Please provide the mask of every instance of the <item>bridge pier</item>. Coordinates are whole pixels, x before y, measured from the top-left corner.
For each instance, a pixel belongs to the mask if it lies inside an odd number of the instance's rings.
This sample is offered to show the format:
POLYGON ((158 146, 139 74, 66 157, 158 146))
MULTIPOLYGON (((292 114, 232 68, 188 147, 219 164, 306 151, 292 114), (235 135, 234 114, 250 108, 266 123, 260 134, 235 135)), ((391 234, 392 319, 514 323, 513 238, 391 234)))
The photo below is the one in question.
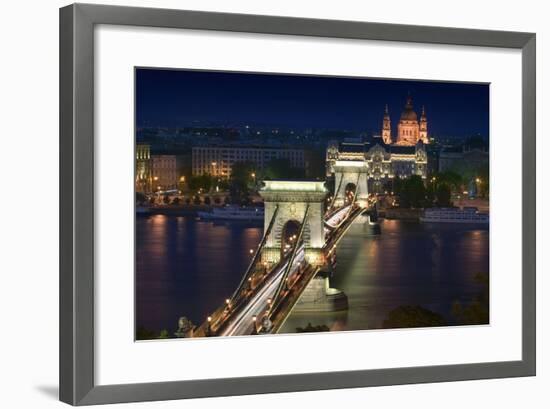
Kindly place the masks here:
POLYGON ((310 264, 314 266, 321 266, 325 265, 326 262, 325 257, 323 251, 319 248, 306 248, 305 251, 305 255, 306 261, 310 264))
POLYGON ((348 309, 348 299, 346 295, 343 291, 330 287, 329 272, 320 271, 309 283, 300 297, 293 310, 295 312, 330 312, 343 311, 348 309))

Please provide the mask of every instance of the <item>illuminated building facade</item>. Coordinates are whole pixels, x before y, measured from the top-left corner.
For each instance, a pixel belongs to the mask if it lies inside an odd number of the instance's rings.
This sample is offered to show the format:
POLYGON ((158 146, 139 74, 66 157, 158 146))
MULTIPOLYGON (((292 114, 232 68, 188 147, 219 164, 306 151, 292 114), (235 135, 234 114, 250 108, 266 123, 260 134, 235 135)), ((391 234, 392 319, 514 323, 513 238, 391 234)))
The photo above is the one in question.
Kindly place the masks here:
POLYGON ((178 188, 177 165, 176 155, 151 155, 152 187, 153 191, 166 190, 174 190, 178 188))
MULTIPOLYGON (((417 114, 414 110, 411 97, 409 96, 403 111, 402 111, 398 125, 397 139, 396 139, 395 144, 406 146, 415 146, 420 140, 425 144, 428 144, 427 125, 427 120, 424 107, 422 109, 420 120, 418 120, 417 114)), ((385 126, 386 116, 389 118, 389 114, 386 106, 386 110, 383 127, 385 126)), ((393 142, 391 138, 385 140, 386 144, 391 144, 393 142)))
POLYGON ((151 156, 150 151, 150 146, 147 144, 136 144, 136 163, 135 184, 136 192, 143 193, 150 193, 152 189, 151 156))
POLYGON ((274 147, 252 147, 230 146, 197 146, 192 148, 192 175, 199 175, 208 174, 217 177, 226 178, 230 176, 233 165, 237 162, 250 162, 254 164, 257 170, 263 170, 272 159, 288 159, 291 167, 298 168, 305 168, 305 153, 303 149, 278 148, 274 147))
POLYGON ((326 154, 326 162, 327 176, 334 174, 336 161, 363 161, 368 176, 369 192, 379 192, 384 184, 394 178, 405 178, 415 174, 426 180, 427 173, 427 154, 425 145, 428 141, 427 126, 427 121, 424 108, 419 121, 412 104, 412 100, 409 96, 397 127, 397 136, 395 141, 392 136, 391 123, 388 107, 385 108, 382 126, 381 135, 374 135, 366 141, 361 143, 337 142, 328 143, 326 154))

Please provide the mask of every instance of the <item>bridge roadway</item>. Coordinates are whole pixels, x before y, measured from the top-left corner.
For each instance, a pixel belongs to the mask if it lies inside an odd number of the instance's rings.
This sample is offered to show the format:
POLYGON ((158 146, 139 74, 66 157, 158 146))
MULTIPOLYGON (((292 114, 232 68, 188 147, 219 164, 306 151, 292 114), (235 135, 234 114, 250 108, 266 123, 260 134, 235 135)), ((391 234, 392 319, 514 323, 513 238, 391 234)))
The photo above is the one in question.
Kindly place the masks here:
MULTIPOLYGON (((265 282, 257 293, 249 299, 245 306, 238 311, 233 318, 231 318, 218 334, 220 336, 229 336, 243 334, 250 334, 254 332, 254 324, 253 317, 256 316, 261 319, 268 305, 268 300, 272 299, 278 286, 280 283, 285 270, 289 262, 287 257, 285 262, 279 265, 270 273, 265 282)), ((305 252, 302 245, 298 250, 288 277, 289 282, 293 282, 300 269, 305 263, 305 252)))
MULTIPOLYGON (((230 336, 255 334, 259 332, 276 332, 282 325, 302 293, 318 270, 306 262, 304 248, 302 244, 296 251, 292 266, 288 273, 286 289, 280 295, 276 305, 269 305, 282 280, 290 258, 288 254, 251 290, 229 307, 220 307, 212 316, 213 321, 203 324, 196 335, 230 336), (271 316, 273 328, 261 329, 261 320, 267 312, 271 316), (253 318, 257 316, 257 323, 253 318)), ((364 210, 356 206, 348 205, 332 212, 325 221, 326 242, 324 248, 325 255, 330 256, 339 241, 356 218, 364 210)))

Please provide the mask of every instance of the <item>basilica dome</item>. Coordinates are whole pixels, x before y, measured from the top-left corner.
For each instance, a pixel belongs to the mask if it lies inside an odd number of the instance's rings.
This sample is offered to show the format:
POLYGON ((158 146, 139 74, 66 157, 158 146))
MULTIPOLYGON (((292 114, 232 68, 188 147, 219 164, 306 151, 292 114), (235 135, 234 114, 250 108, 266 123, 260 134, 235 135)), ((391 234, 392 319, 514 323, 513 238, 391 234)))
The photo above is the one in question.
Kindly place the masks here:
POLYGON ((411 108, 412 109, 405 109, 402 113, 400 119, 400 120, 409 121, 417 121, 417 115, 415 111, 411 108))
POLYGON ((412 98, 408 96, 407 102, 404 109, 401 114, 400 120, 405 121, 417 121, 417 115, 413 108, 412 102, 412 98))

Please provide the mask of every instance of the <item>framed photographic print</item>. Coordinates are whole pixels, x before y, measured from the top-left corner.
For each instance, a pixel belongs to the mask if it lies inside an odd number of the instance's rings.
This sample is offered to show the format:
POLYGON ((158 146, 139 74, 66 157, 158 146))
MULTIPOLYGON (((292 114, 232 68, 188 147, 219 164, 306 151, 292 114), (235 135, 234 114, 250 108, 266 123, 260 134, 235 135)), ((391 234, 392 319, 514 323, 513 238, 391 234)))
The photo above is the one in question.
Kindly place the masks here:
POLYGON ((60 400, 77 405, 535 375, 535 34, 76 4, 60 9, 60 204, 60 400))

